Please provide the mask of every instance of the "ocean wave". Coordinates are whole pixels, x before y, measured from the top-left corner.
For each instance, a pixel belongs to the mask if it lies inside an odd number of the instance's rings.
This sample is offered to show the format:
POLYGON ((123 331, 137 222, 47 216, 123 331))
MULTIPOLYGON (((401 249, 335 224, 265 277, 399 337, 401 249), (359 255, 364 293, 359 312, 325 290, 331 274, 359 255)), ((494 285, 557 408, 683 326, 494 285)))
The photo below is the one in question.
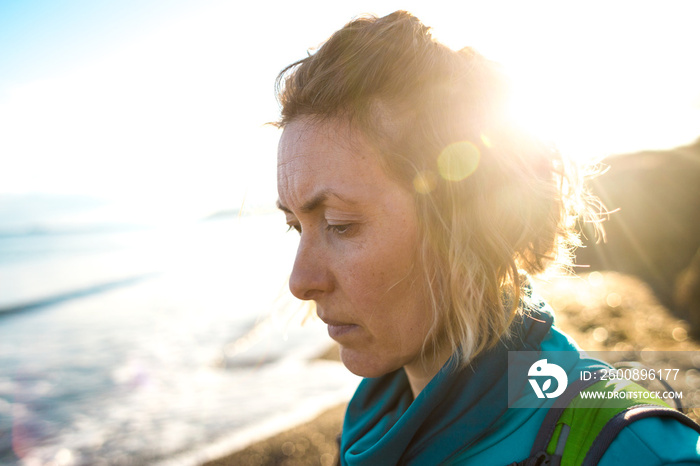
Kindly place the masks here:
POLYGON ((44 308, 69 301, 106 292, 114 289, 126 287, 136 284, 148 279, 155 277, 159 273, 154 272, 100 283, 40 298, 32 301, 0 307, 0 317, 44 308))

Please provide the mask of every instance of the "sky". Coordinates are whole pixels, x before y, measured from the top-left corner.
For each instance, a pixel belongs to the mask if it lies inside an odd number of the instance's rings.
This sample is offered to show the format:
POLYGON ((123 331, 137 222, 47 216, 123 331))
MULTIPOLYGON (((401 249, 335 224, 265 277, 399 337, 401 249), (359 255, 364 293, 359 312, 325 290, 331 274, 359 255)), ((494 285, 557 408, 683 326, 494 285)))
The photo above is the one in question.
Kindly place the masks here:
POLYGON ((469 45, 505 66, 515 88, 515 110, 522 123, 557 143, 561 150, 579 157, 595 157, 638 150, 670 148, 691 143, 700 136, 700 32, 695 23, 700 14, 699 1, 497 1, 362 1, 346 2, 296 1, 239 2, 231 0, 25 0, 0 0, 0 199, 6 203, 36 194, 60 199, 90 198, 103 201, 101 216, 148 219, 194 218, 224 209, 273 205, 276 198, 275 164, 278 130, 264 124, 278 118, 273 82, 280 69, 301 57, 359 13, 387 14, 398 9, 410 10, 432 28, 436 37, 455 49, 469 45))

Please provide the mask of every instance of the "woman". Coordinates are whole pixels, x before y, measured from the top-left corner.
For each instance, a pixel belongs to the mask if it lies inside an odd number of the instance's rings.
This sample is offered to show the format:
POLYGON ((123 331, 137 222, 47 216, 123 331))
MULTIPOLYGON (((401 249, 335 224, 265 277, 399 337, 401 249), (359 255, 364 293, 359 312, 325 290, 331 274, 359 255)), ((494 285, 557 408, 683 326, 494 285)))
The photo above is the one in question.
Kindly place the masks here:
MULTIPOLYGON (((342 464, 507 464, 527 459, 537 433, 552 399, 526 398, 528 372, 545 352, 574 381, 582 370, 600 367, 598 362, 583 359, 569 338, 553 327, 551 310, 531 294, 526 275, 541 272, 557 257, 562 262, 577 239, 571 228, 580 213, 581 189, 570 168, 555 150, 525 135, 505 117, 504 82, 496 66, 468 48, 456 52, 432 40, 428 29, 407 12, 397 12, 382 18, 359 18, 338 31, 313 54, 283 70, 278 79, 282 134, 278 154, 279 208, 285 213, 288 225, 301 235, 290 283, 291 292, 301 300, 312 300, 331 337, 339 343, 341 360, 352 373, 365 377, 348 407, 341 440, 342 464), (519 351, 524 359, 510 365, 520 372, 508 378, 508 352, 519 351)), ((697 433, 673 419, 652 418, 627 426, 608 449, 602 464, 616 464, 639 453, 641 464, 665 464, 669 461, 697 460, 697 433)))

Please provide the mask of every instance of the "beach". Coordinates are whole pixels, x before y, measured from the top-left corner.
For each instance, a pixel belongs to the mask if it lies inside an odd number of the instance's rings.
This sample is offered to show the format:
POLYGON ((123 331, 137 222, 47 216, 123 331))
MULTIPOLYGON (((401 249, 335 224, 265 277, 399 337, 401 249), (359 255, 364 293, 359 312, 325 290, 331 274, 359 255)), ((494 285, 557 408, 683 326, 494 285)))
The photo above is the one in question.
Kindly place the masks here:
MULTIPOLYGON (((342 422, 347 403, 343 402, 331 408, 326 410, 312 420, 293 427, 283 432, 252 444, 242 449, 214 460, 204 463, 205 466, 227 466, 240 465, 244 466, 283 465, 309 466, 314 465, 328 466, 335 465, 338 459, 338 447, 337 440, 342 428, 342 422)), ((319 359, 340 363, 337 345, 333 344, 329 349, 319 356, 319 359)))
MULTIPOLYGON (((12 280, 13 288, 0 296, 0 364, 0 464, 144 464, 164 466, 208 464, 332 464, 338 456, 336 439, 341 430, 344 409, 360 379, 344 368, 322 322, 307 318, 285 292, 285 280, 293 259, 297 235, 285 233, 283 219, 268 216, 227 218, 172 229, 86 232, 49 232, 7 235, 2 245, 5 260, 0 266, 0 280, 12 280), (265 243, 267 248, 240 247, 265 243)), ((697 351, 700 347, 690 336, 689 324, 660 304, 646 284, 632 277, 609 272, 595 272, 534 282, 535 289, 554 309, 557 323, 586 350, 640 350, 697 351)), ((687 371, 700 389, 700 362, 687 371)), ((689 414, 698 419, 694 408, 689 414)))
POLYGON ((228 466, 239 465, 243 466, 276 465, 313 465, 330 466, 336 464, 338 457, 337 436, 340 432, 346 404, 341 404, 326 411, 312 421, 295 427, 289 430, 217 460, 205 463, 206 466, 228 466))
MULTIPOLYGON (((557 325, 574 338, 585 351, 651 351, 687 352, 700 350, 700 344, 688 336, 688 323, 674 315, 660 304, 647 285, 636 278, 612 272, 593 272, 578 276, 553 278, 547 281, 536 280, 535 289, 554 307, 557 325)), ((341 430, 345 407, 344 403, 329 409, 313 420, 205 464, 209 466, 264 466, 281 465, 290 466, 335 464, 338 454, 336 439, 341 430)), ((696 421, 700 420, 700 408, 691 408, 685 413, 696 421)), ((337 352, 332 348, 324 357, 334 359, 337 352)), ((700 388, 700 382, 694 379, 692 389, 700 388)))
POLYGON ((55 464, 88 465, 107 464, 196 465, 311 419, 350 397, 358 380, 337 362, 317 358, 331 343, 320 320, 307 319, 286 291, 285 283, 298 235, 286 233, 284 221, 276 215, 225 218, 182 225, 137 230, 117 229, 91 231, 49 228, 5 232, 0 243, 0 283, 11 285, 0 289, 0 464, 55 464))

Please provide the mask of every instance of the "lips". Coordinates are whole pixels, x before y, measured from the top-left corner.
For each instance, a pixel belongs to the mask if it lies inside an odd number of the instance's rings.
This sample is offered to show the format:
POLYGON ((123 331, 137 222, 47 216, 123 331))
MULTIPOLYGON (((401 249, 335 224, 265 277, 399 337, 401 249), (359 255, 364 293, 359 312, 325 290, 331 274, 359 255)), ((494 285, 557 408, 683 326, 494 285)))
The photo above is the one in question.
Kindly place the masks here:
POLYGON ((328 333, 331 338, 335 340, 338 340, 346 336, 359 328, 357 325, 349 324, 336 325, 328 324, 328 333))
POLYGON ((322 321, 327 324, 328 328, 328 334, 332 339, 337 340, 347 336, 360 328, 359 326, 351 323, 344 322, 327 319, 321 317, 322 321))

